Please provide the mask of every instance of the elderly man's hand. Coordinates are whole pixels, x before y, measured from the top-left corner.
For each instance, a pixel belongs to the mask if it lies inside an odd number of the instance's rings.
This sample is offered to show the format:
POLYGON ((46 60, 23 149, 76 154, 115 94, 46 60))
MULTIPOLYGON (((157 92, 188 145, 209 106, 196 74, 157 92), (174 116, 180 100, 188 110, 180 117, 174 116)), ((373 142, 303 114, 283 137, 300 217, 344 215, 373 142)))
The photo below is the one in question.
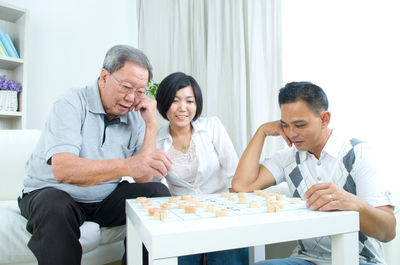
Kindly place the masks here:
POLYGON ((135 111, 140 111, 142 117, 146 124, 156 123, 156 110, 157 104, 155 100, 148 97, 149 96, 144 95, 143 96, 138 102, 135 106, 135 111))
POLYGON ((136 179, 148 175, 154 176, 161 179, 166 175, 168 171, 172 170, 172 161, 168 155, 163 151, 159 149, 155 149, 148 152, 142 152, 135 156, 127 158, 128 166, 128 175, 136 179))

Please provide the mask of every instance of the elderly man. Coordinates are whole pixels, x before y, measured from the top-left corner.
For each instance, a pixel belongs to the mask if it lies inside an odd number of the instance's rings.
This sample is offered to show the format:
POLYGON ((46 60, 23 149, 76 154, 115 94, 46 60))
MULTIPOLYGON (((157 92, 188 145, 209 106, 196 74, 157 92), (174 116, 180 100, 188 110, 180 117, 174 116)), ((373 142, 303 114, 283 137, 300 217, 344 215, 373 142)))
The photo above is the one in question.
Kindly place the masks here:
POLYGON ((65 95, 55 102, 38 144, 26 165, 27 176, 19 202, 22 215, 28 219, 27 229, 32 235, 28 245, 37 258, 39 264, 60 265, 72 265, 81 263, 82 249, 79 242, 80 232, 79 227, 85 220, 94 221, 105 227, 117 226, 125 224, 125 200, 138 197, 169 196, 169 191, 163 184, 150 181, 154 176, 162 178, 172 166, 169 158, 163 151, 156 149, 157 124, 156 119, 156 102, 145 95, 147 85, 152 76, 151 66, 147 58, 141 51, 129 46, 118 45, 111 48, 106 54, 100 76, 92 85, 79 89, 71 89, 65 95), (121 181, 122 176, 132 176, 136 183, 121 181))
MULTIPOLYGON (((279 104, 281 108, 281 120, 267 123, 260 126, 240 159, 233 181, 234 189, 240 191, 252 191, 256 189, 263 189, 275 184, 285 181, 289 184, 290 191, 293 197, 301 197, 307 200, 307 206, 312 210, 326 211, 337 210, 350 210, 359 212, 360 222, 360 239, 359 260, 360 264, 384 264, 381 242, 389 241, 394 238, 396 221, 393 211, 393 207, 387 192, 382 188, 382 181, 371 159, 370 152, 365 142, 352 138, 341 137, 338 130, 333 130, 328 127, 331 115, 328 111, 328 100, 325 93, 320 87, 308 82, 291 82, 279 91, 279 104), (260 156, 265 139, 271 136, 281 136, 291 148, 282 150, 259 163, 260 156)), ((259 264, 299 264, 303 265, 320 264, 331 264, 330 237, 301 240, 290 258, 264 261, 259 264)))

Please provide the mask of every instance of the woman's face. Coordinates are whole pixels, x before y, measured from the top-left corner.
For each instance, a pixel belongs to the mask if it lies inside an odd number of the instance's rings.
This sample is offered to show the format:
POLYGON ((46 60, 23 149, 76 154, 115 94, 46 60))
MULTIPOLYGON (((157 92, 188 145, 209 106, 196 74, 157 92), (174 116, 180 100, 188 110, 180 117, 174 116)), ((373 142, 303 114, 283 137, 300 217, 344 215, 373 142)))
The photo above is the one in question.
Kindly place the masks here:
POLYGON ((191 86, 187 86, 178 90, 172 103, 167 113, 167 117, 169 121, 171 126, 178 127, 183 127, 190 126, 190 123, 196 114, 197 106, 195 99, 193 90, 191 86))

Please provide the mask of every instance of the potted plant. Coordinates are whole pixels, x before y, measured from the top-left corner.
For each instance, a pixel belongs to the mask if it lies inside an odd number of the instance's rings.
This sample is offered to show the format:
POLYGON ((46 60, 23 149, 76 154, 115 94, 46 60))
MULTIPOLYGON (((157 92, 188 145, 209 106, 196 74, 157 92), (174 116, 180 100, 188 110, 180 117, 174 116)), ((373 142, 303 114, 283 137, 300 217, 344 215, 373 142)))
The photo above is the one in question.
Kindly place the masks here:
POLYGON ((153 80, 151 80, 148 84, 147 91, 148 95, 152 95, 155 98, 159 84, 160 83, 158 83, 153 80))
POLYGON ((5 75, 1 75, 3 76, 0 76, 0 111, 17 111, 18 107, 18 93, 21 92, 21 85, 15 81, 11 79, 7 80, 5 75))

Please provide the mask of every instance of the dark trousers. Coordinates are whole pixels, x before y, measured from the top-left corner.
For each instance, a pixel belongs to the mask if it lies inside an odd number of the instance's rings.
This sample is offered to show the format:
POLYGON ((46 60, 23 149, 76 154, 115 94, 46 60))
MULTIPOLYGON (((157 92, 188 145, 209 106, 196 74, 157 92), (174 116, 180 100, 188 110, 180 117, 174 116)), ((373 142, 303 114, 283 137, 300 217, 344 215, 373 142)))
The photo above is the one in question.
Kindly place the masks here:
MULTIPOLYGON (((43 188, 23 195, 23 197, 18 199, 21 214, 28 219, 27 225, 27 229, 32 235, 28 245, 36 257, 39 265, 81 265, 82 249, 79 241, 80 235, 80 227, 84 221, 92 221, 97 223, 102 227, 110 227, 122 225, 126 223, 125 207, 125 200, 135 198, 140 196, 149 197, 161 197, 170 195, 168 188, 164 185, 158 182, 154 182, 139 184, 123 181, 117 187, 109 196, 102 201, 97 203, 81 203, 77 202, 66 192, 53 188, 43 188)), ((122 264, 126 264, 126 252, 123 258, 122 264)), ((147 252, 142 256, 147 257, 147 252)))

